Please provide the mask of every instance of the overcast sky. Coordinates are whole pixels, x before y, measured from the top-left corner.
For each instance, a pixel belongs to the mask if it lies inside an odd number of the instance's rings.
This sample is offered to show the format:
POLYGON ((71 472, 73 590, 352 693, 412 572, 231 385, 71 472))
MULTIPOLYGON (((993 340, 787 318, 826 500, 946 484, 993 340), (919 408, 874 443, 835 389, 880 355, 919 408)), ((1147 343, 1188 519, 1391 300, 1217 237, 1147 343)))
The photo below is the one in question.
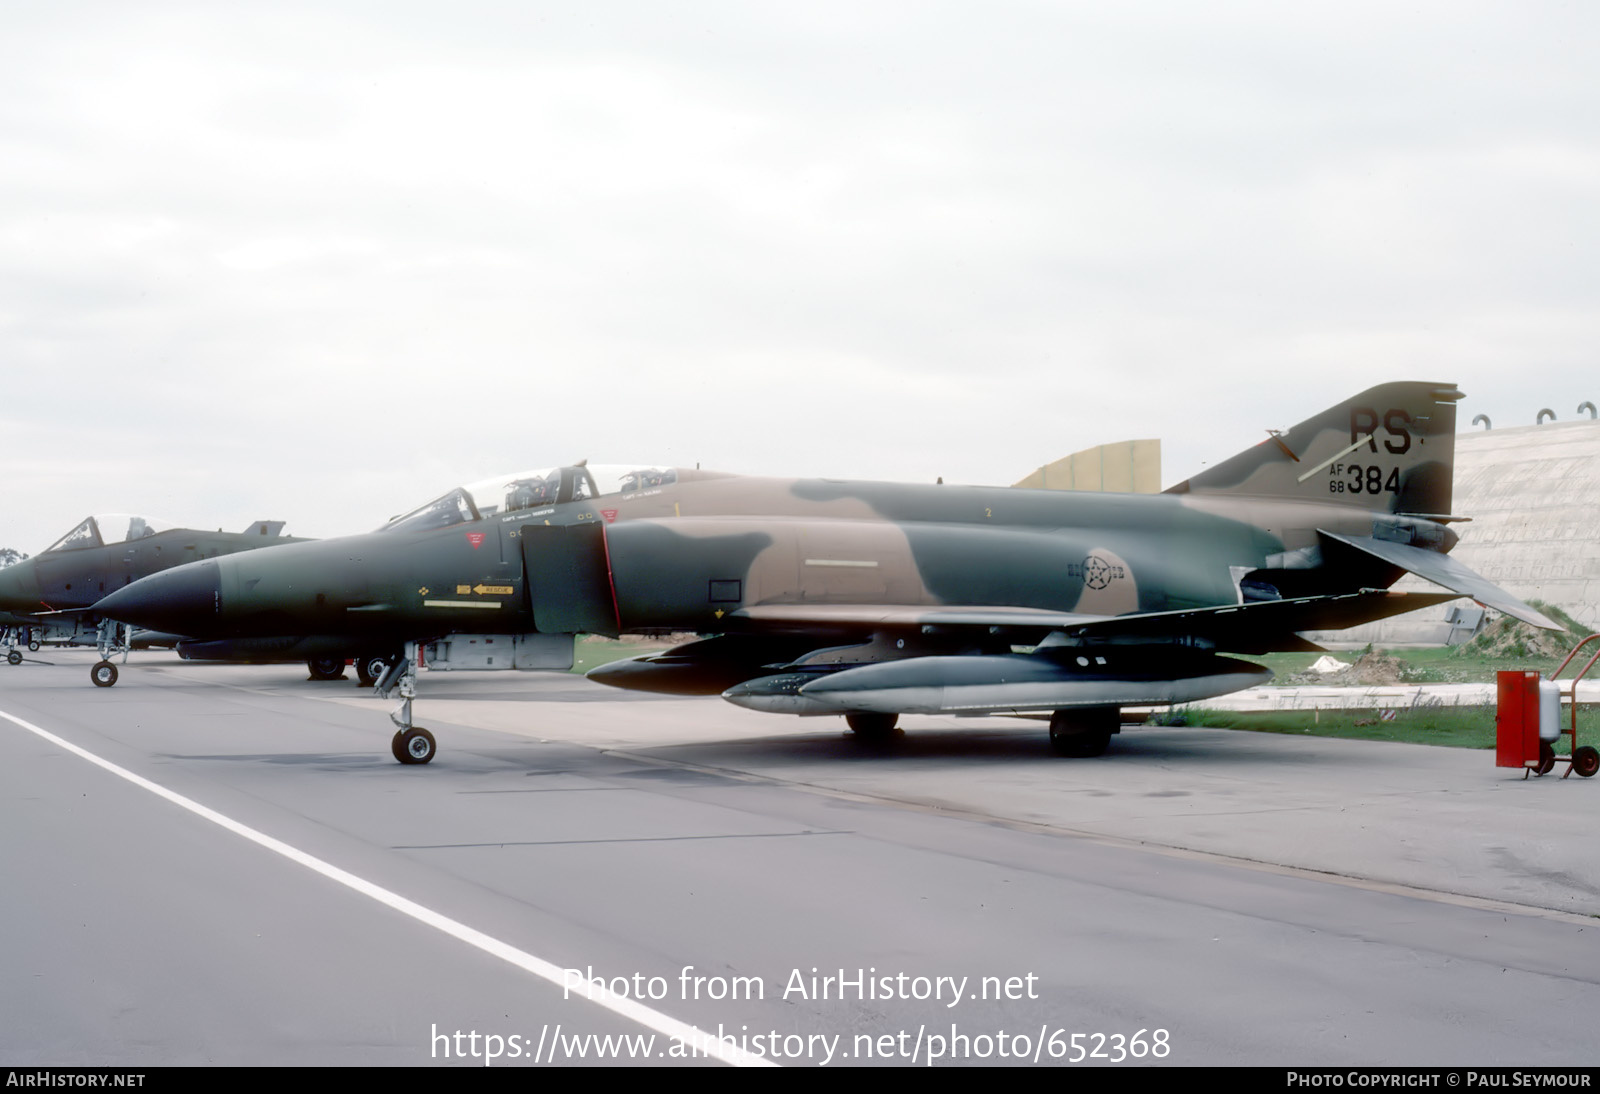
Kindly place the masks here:
POLYGON ((1077 448, 1132 437, 1161 437, 1167 484, 1371 385, 1393 379, 1455 381, 1467 392, 1461 424, 1484 412, 1504 427, 1600 398, 1600 8, 1588 3, 794 2, 222 2, 0 3, 0 544, 36 553, 90 512, 123 511, 229 530, 269 517, 306 536, 361 531, 462 481, 575 460, 673 463, 755 473, 1005 484, 1077 448))

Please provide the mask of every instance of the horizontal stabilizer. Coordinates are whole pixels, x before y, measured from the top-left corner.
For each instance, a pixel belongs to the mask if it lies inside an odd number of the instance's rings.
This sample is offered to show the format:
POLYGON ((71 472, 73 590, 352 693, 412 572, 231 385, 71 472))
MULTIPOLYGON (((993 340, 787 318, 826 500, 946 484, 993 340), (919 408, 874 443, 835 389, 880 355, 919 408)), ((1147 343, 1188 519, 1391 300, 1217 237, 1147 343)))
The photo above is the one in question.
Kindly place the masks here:
POLYGON ((1447 555, 1406 544, 1369 537, 1345 536, 1319 530, 1321 535, 1379 559, 1532 625, 1558 631, 1563 628, 1538 611, 1447 555))

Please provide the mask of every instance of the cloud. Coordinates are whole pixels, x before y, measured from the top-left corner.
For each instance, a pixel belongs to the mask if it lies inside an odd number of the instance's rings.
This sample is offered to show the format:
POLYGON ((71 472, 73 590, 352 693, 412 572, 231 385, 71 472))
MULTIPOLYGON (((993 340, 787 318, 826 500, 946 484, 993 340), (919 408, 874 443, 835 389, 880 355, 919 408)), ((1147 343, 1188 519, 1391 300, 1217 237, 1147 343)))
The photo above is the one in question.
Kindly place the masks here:
POLYGON ((805 5, 436 5, 344 2, 238 9, 179 3, 44 6, 19 14, 0 48, 0 359, 5 366, 2 544, 35 551, 93 509, 139 510, 215 528, 271 516, 308 535, 360 530, 459 481, 577 458, 669 460, 754 472, 1004 482, 1076 448, 1135 435, 1164 438, 1169 482, 1372 383, 1417 376, 1461 383, 1467 411, 1515 421, 1586 399, 1596 274, 1595 17, 1582 8, 1348 4, 999 4, 805 5))

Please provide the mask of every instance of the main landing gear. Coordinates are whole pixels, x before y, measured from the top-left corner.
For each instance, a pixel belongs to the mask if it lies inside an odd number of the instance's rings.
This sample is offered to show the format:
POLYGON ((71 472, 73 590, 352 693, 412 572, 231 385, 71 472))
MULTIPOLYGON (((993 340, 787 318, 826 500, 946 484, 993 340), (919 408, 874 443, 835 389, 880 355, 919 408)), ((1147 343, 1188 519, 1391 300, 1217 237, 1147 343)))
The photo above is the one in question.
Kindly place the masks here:
POLYGON ((854 734, 857 740, 874 743, 883 743, 891 740, 900 735, 897 729, 898 714, 870 712, 858 712, 845 715, 846 724, 854 734))
POLYGON ((1058 709, 1053 713, 1049 725, 1050 749, 1057 755, 1068 757, 1090 757, 1102 755, 1109 745, 1111 736, 1120 731, 1120 708, 1112 707, 1058 709))
MULTIPOLYGON (((416 671, 418 656, 418 643, 407 642, 403 655, 385 661, 382 674, 374 682, 375 693, 382 699, 398 695, 401 705, 389 716, 398 729, 391 742, 391 750, 396 760, 403 764, 426 764, 432 760, 436 752, 436 741, 428 730, 412 725, 412 703, 415 696, 416 671)), ((358 662, 358 670, 363 662, 358 662)))
POLYGON ((102 658, 90 670, 91 680, 96 687, 110 687, 116 684, 119 672, 110 659, 119 654, 125 665, 131 645, 131 630, 129 626, 106 619, 99 622, 97 633, 97 650, 102 658))
POLYGON ((321 657, 307 659, 307 666, 312 680, 335 680, 344 679, 344 668, 345 662, 343 658, 321 657))
POLYGON ((369 653, 355 659, 359 687, 373 687, 382 676, 392 662, 402 656, 401 654, 377 654, 369 653))
MULTIPOLYGON (((393 663, 404 656, 398 653, 377 653, 369 652, 353 659, 359 687, 373 687, 393 663)), ((344 679, 345 658, 308 658, 307 665, 312 680, 331 680, 344 679)))
MULTIPOLYGON (((1050 750, 1058 756, 1084 758, 1102 755, 1108 747, 1112 736, 1121 731, 1120 707, 1091 707, 1087 708, 1065 708, 1054 711, 1049 722, 1050 750)), ((898 715, 890 713, 854 712, 845 715, 846 724, 858 740, 865 743, 880 744, 893 740, 902 732, 897 729, 898 715)))

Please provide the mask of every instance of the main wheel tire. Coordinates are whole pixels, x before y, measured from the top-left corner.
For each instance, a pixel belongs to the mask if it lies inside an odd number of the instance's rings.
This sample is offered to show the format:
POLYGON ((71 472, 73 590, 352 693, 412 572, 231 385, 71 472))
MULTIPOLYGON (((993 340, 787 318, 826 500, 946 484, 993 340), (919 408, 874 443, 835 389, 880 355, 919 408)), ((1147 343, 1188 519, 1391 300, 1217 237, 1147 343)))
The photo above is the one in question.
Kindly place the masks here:
POLYGON ((344 662, 342 658, 323 657, 308 659, 307 664, 311 680, 338 680, 344 677, 344 662))
POLYGON ((401 764, 425 764, 431 761, 436 753, 436 742, 431 733, 425 729, 417 727, 397 732, 392 740, 392 753, 401 764))
POLYGON ((1049 728, 1050 747, 1055 754, 1067 757, 1084 758, 1102 755, 1106 750, 1111 737, 1119 726, 1120 708, 1057 709, 1052 715, 1049 728))
POLYGON ((23 662, 23 656, 19 650, 12 649, 7 652, 7 663, 14 666, 23 662))
POLYGON ((845 715, 846 725, 860 740, 880 742, 892 739, 897 733, 898 714, 873 712, 859 712, 845 715))
POLYGON ((102 660, 94 665, 91 669, 91 680, 96 687, 110 687, 116 684, 118 677, 118 671, 115 665, 108 661, 102 660))
POLYGON ((1600 769, 1600 751, 1591 746, 1582 746, 1573 751, 1572 758, 1572 770, 1582 777, 1586 778, 1593 777, 1600 769))
POLYGON ((386 670, 390 662, 390 656, 378 654, 367 654, 357 658, 355 662, 358 679, 358 687, 372 687, 386 670))
POLYGON ((1539 758, 1538 765, 1535 769, 1535 774, 1541 776, 1550 772, 1555 764, 1555 756, 1553 746, 1547 742, 1541 741, 1539 747, 1539 758))
POLYGON ((27 644, 28 648, 30 652, 37 652, 41 649, 40 642, 36 639, 30 639, 27 644))

